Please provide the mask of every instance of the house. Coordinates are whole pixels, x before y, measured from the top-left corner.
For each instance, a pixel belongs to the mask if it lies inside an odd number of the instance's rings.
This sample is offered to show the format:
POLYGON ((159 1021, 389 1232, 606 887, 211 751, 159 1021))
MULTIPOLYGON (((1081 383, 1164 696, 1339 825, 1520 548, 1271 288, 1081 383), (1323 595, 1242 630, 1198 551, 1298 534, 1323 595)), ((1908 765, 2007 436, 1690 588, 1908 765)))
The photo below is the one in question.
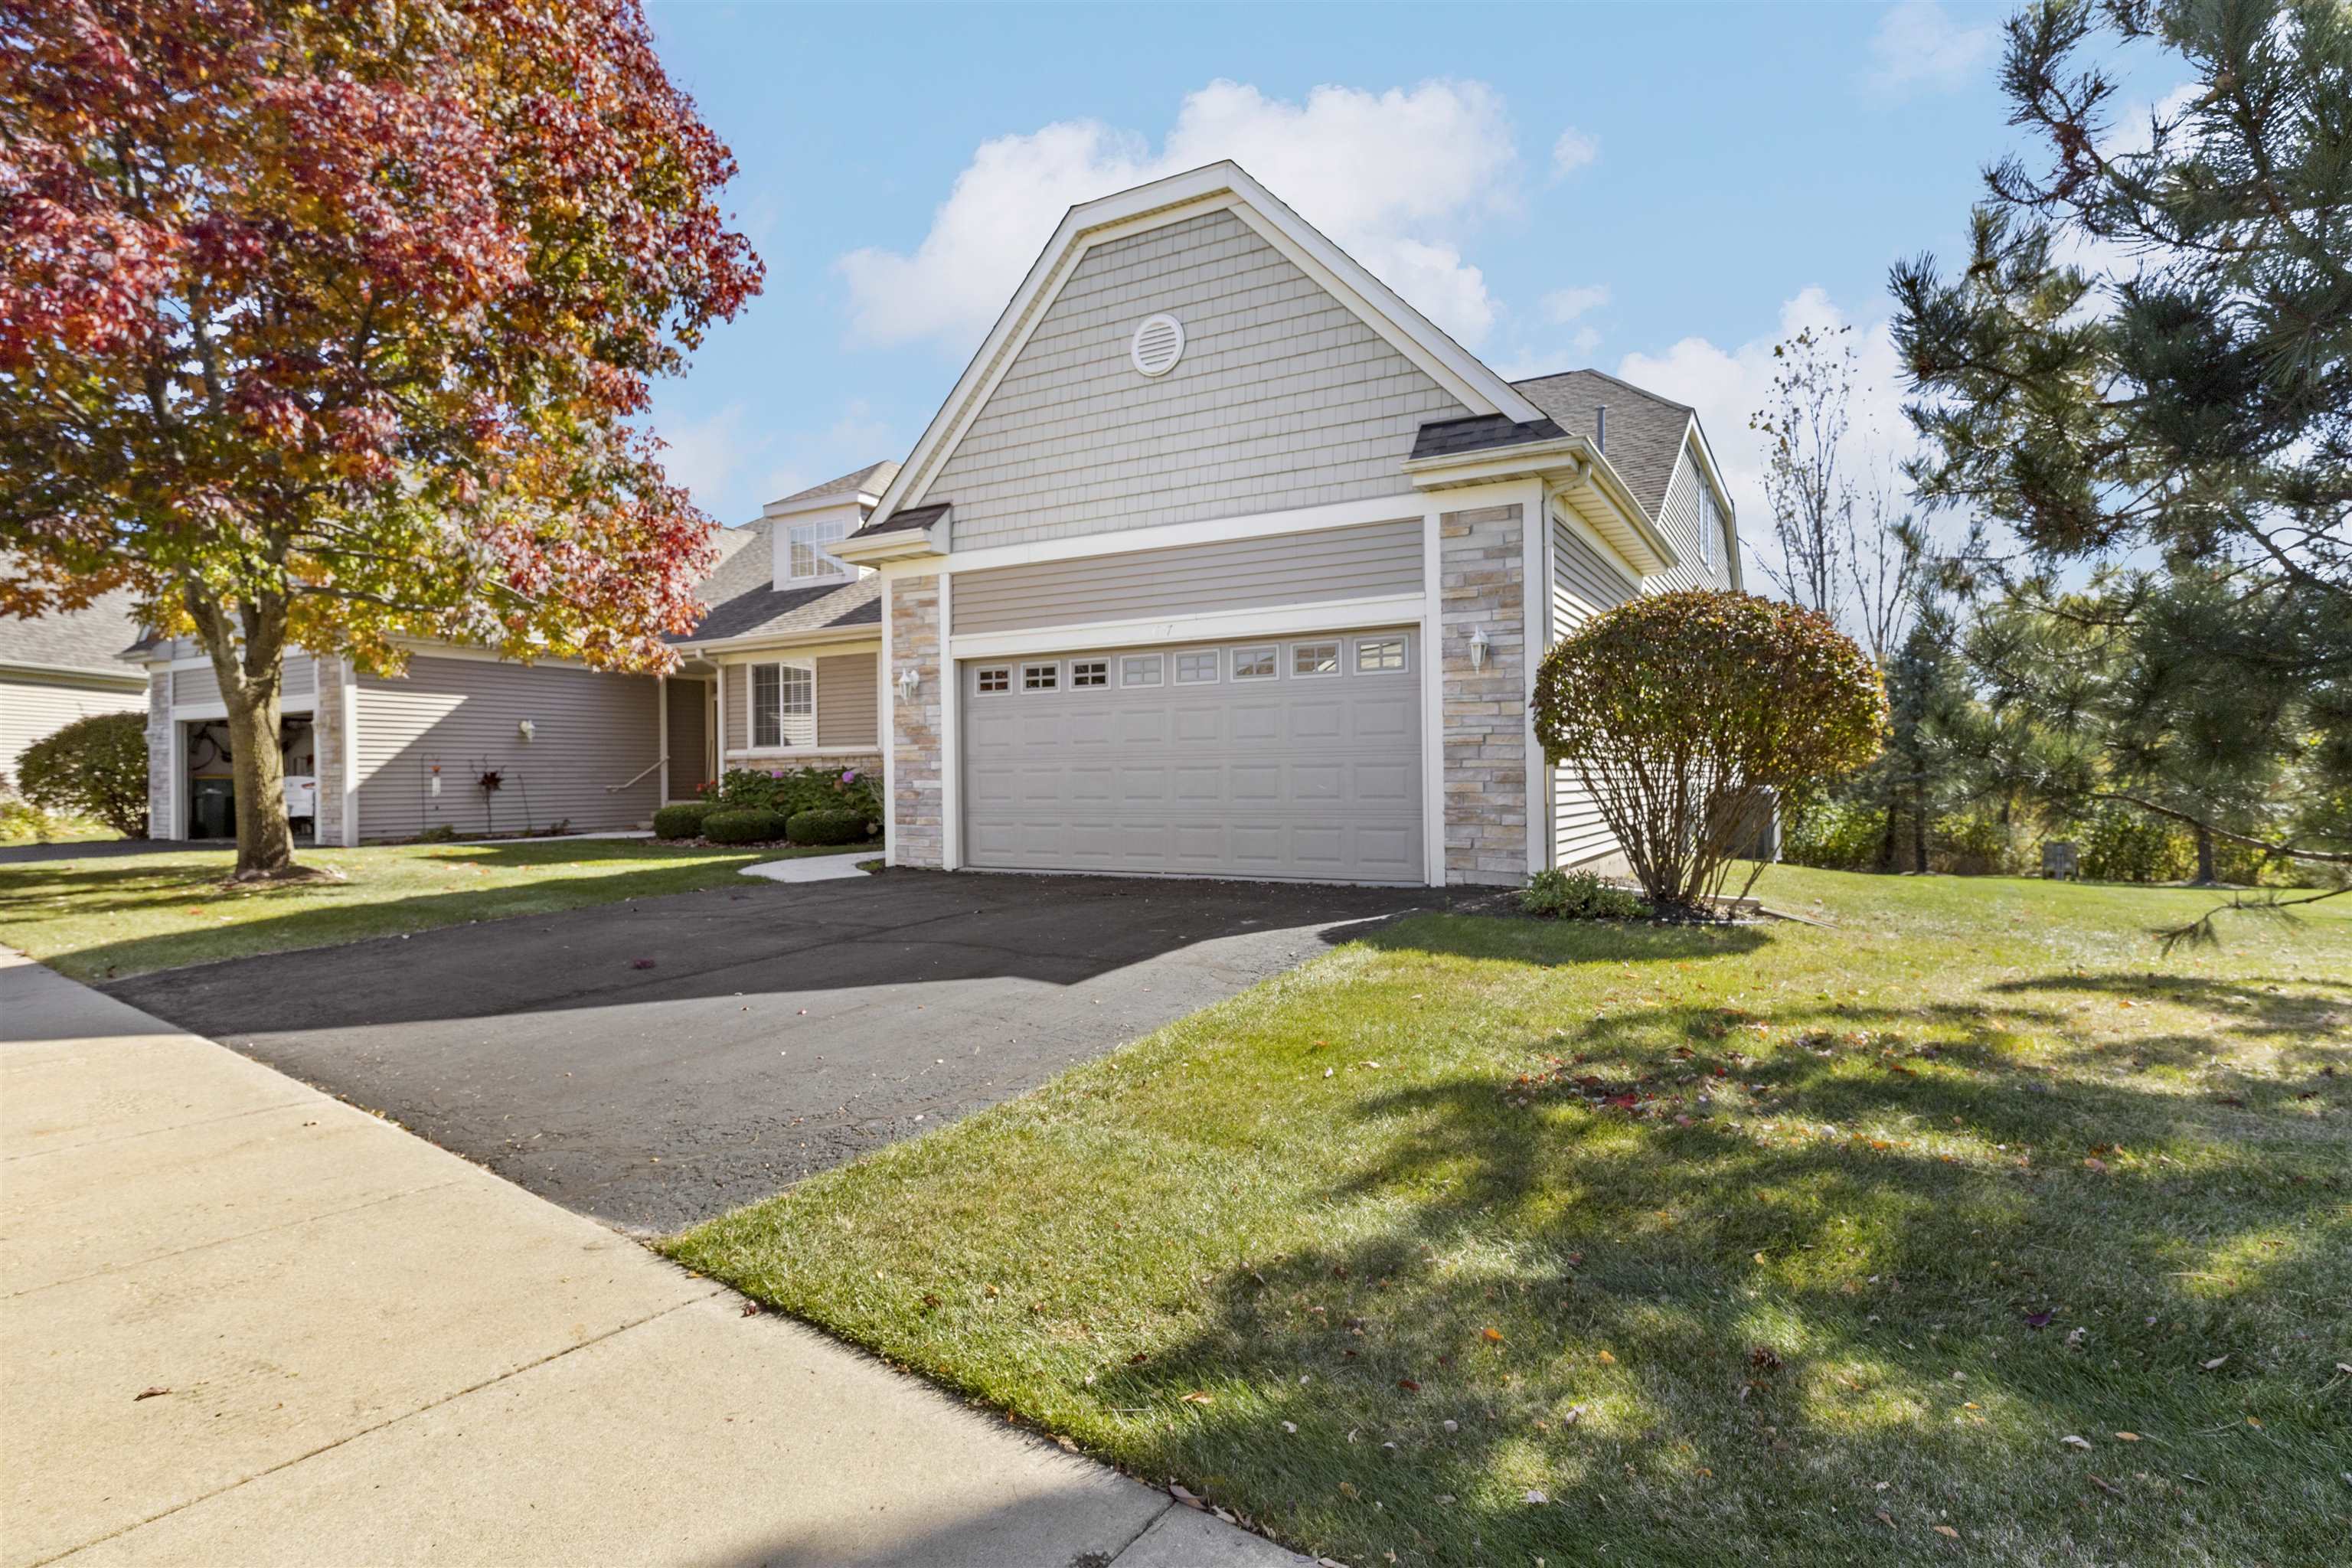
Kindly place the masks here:
MULTIPOLYGON (((416 643, 402 673, 383 677, 298 649, 288 656, 281 702, 281 753, 297 833, 318 844, 353 845, 444 831, 464 836, 643 828, 659 805, 693 797, 726 767, 804 765, 879 769, 880 578, 832 558, 826 547, 861 526, 897 465, 879 462, 771 504, 752 525, 719 531, 719 562, 697 590, 708 611, 691 632, 673 638, 681 660, 667 678, 602 672, 558 659, 524 665, 466 647, 416 643)), ((234 837, 233 783, 226 707, 210 660, 191 639, 148 638, 122 656, 146 669, 152 835, 173 840, 234 837)))
POLYGON ((1528 701, 1539 650, 1605 606, 1676 585, 1740 585, 1734 512, 1693 410, 1592 371, 1508 382, 1466 352, 1235 165, 1224 162, 1086 204, 1069 212, 875 509, 835 553, 880 573, 891 862, 951 868, 1166 873, 1436 884, 1517 882, 1547 866, 1609 863, 1618 849, 1574 778, 1550 771, 1533 739, 1528 701))
POLYGON ((137 710, 146 703, 146 681, 120 665, 116 657, 137 630, 129 594, 106 594, 86 608, 30 618, 0 616, 0 775, 14 780, 24 751, 77 719, 97 714, 137 710))
MULTIPOLYGON (((1547 866, 1606 865, 1619 851, 1574 778, 1549 770, 1533 740, 1528 700, 1539 650, 1604 607, 1673 586, 1741 584, 1733 511, 1693 410, 1592 370, 1508 382, 1470 354, 1235 165, 1224 162, 1086 204, 1069 212, 904 464, 882 461, 769 504, 755 523, 730 531, 673 674, 657 679, 420 647, 402 678, 372 678, 337 661, 297 659, 289 678, 289 758, 317 768, 317 832, 331 843, 457 830, 631 826, 730 767, 812 763, 883 772, 888 860, 909 867, 1507 886, 1547 866)), ((186 833, 199 783, 190 769, 218 705, 202 658, 150 648, 158 832, 186 833)))

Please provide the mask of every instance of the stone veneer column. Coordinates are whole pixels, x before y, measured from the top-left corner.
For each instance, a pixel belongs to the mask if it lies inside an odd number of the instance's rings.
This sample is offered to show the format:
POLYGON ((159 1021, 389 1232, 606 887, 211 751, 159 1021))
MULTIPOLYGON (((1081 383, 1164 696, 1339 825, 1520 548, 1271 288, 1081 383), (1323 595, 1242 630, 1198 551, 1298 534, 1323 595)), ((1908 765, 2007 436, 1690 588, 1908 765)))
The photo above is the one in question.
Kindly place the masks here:
POLYGON ((1447 883, 1517 885, 1527 879, 1527 665, 1522 510, 1516 504, 1441 514, 1439 566, 1442 627, 1442 731, 1445 877, 1447 883), (1482 628, 1489 645, 1485 667, 1474 672, 1469 651, 1473 634, 1482 628))
POLYGON ((894 864, 937 868, 943 864, 942 670, 939 576, 930 574, 892 577, 889 587, 892 834, 894 864), (912 668, 921 683, 913 702, 899 700, 898 683, 902 672, 912 668))
POLYGON ((342 842, 342 822, 345 749, 343 740, 347 717, 344 709, 343 661, 320 656, 315 662, 315 696, 312 714, 313 743, 317 760, 316 837, 320 846, 340 846, 342 842))
POLYGON ((148 832, 150 838, 160 838, 171 832, 174 784, 172 774, 172 673, 167 667, 150 669, 150 684, 145 733, 149 758, 148 832))

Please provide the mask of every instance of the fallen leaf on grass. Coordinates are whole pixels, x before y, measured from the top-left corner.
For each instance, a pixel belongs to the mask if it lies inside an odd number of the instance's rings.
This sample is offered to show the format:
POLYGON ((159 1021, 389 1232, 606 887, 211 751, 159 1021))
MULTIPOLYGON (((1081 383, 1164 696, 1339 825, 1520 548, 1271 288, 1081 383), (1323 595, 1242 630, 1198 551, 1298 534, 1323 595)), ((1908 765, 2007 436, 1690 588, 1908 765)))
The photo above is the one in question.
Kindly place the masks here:
POLYGON ((1955 1540, 1959 1539, 1959 1531, 1956 1529, 1948 1525, 1938 1524, 1931 1527, 1936 1532, 1955 1540))
POLYGON ((2120 1441, 2130 1442, 2137 1442, 2141 1440, 2137 1434, 2127 1431, 2117 1431, 2113 1434, 2114 1437, 2120 1441))
POLYGON ((2088 1479, 2102 1490, 2111 1495, 2121 1497, 2125 1495, 2119 1488, 2093 1473, 2088 1479))
POLYGON ((1500 1331, 1492 1327, 1487 1327, 1482 1331, 1482 1338, 1488 1342, 1498 1343, 1503 1342, 1504 1337, 1500 1331))
POLYGON ((1895 1522, 1890 1514, 1885 1510, 1878 1510, 1874 1516, 1881 1522, 1891 1528, 1895 1528, 1895 1522))
POLYGON ((2094 1446, 2086 1439, 2077 1435, 2068 1435, 2062 1438, 2062 1442, 2065 1445, 2085 1450, 2091 1449, 2094 1446))
POLYGON ((2045 1328, 2053 1319, 2055 1315, 2054 1309, 2025 1315, 2023 1320, 2028 1327, 2036 1330, 2045 1328))
POLYGON ((1205 1391, 1192 1391, 1182 1395, 1180 1402, 1192 1403, 1204 1405, 1213 1404, 1213 1396, 1205 1391))
POLYGON ((1528 1504, 1539 1506, 1548 1505, 1550 1500, 1543 1490, 1530 1489, 1523 1494, 1523 1501, 1528 1504))
POLYGON ((2231 1358, 2228 1353, 2221 1356, 2205 1361, 2200 1363, 2203 1370, 2209 1371, 2217 1370, 2228 1362, 2231 1358))
POLYGON ((1595 1359, 1600 1363, 1605 1365, 1615 1365, 1616 1359, 1612 1352, 1606 1350, 1600 1351, 1595 1359))
POLYGON ((1397 1387, 1406 1392, 1418 1392, 1422 1386, 1417 1381, 1408 1378, 1397 1379, 1397 1387))

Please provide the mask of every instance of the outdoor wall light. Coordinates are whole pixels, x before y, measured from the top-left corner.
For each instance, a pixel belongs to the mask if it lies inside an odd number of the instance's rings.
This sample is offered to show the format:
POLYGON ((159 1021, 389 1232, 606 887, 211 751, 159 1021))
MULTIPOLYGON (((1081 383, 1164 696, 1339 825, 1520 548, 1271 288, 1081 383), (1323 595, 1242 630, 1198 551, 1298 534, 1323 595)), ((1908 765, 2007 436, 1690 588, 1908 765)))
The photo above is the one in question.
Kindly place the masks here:
POLYGON ((526 743, 531 742, 535 734, 535 724, 530 719, 525 718, 520 721, 518 727, 520 739, 526 743))
POLYGON ((909 667, 903 670, 898 679, 898 696, 901 702, 912 702, 919 688, 920 676, 917 668, 909 667))
POLYGON ((1474 670, 1481 669, 1486 662, 1490 646, 1485 631, 1482 627, 1474 629, 1469 645, 1470 662, 1474 670))

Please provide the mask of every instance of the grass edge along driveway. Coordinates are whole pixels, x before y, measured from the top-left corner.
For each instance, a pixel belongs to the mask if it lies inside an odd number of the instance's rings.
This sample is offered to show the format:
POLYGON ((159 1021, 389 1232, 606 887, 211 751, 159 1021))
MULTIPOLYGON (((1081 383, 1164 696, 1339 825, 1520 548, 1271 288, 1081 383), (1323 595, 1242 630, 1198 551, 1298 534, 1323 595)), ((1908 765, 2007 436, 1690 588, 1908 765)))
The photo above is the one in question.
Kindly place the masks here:
POLYGON ((325 946, 485 920, 549 913, 598 904, 738 885, 740 869, 752 864, 814 854, 872 854, 872 846, 737 848, 685 847, 646 839, 520 839, 487 845, 427 844, 299 851, 299 862, 340 872, 341 881, 231 889, 223 883, 229 863, 222 851, 160 850, 154 854, 0 865, 0 941, 77 980, 94 984, 171 967, 302 948, 325 946))
POLYGON ((2201 894, 1988 879, 1897 879, 1776 868, 1766 897, 1842 923, 1710 931, 1426 915, 1405 921, 991 1110, 673 1238, 677 1259, 1160 1483, 1172 1478, 1291 1544, 1354 1563, 2317 1563, 2341 1546, 2352 1501, 2352 910, 2327 904, 2292 927, 2231 926, 2222 950, 2160 959, 2144 931, 2189 914, 2201 894))

